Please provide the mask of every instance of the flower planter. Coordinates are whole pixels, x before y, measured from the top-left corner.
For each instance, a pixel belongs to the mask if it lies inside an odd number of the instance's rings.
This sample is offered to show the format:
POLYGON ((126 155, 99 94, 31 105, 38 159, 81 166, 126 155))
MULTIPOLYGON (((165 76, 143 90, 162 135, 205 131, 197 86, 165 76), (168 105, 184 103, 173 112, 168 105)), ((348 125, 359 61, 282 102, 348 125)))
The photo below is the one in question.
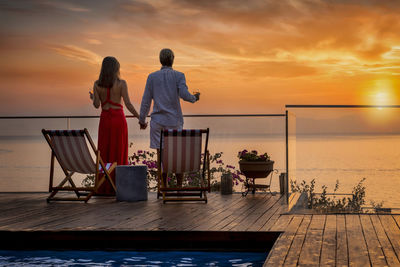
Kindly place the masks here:
POLYGON ((269 160, 265 161, 248 161, 243 160, 239 161, 240 171, 246 176, 245 187, 246 187, 246 191, 242 193, 242 196, 246 196, 250 191, 254 194, 257 189, 268 190, 270 191, 270 187, 272 176, 271 172, 273 172, 273 167, 274 161, 269 160), (267 178, 271 173, 269 184, 265 185, 266 184, 256 184, 255 179, 258 178, 267 178))
POLYGON ((273 171, 273 167, 274 161, 269 160, 267 161, 248 161, 240 160, 239 163, 240 167, 240 171, 248 178, 262 178, 266 177, 273 171))

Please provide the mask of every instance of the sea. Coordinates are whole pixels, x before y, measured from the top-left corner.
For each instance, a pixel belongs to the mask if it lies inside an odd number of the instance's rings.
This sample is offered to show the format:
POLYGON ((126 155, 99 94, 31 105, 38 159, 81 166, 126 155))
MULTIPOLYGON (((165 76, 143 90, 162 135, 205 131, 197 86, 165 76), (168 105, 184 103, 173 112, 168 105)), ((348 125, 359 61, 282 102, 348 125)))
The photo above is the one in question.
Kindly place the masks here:
MULTIPOLYGON (((384 207, 400 209, 400 134, 350 134, 346 133, 324 134, 301 134, 294 131, 290 134, 288 150, 289 168, 289 178, 293 181, 300 183, 304 180, 308 183, 314 178, 316 183, 316 192, 321 192, 322 185, 328 186, 328 193, 333 191, 337 180, 340 184, 337 193, 351 193, 354 187, 365 177, 363 184, 366 188, 366 206, 371 206, 371 202, 382 203, 384 207)), ((14 120, 0 120, 0 192, 44 192, 48 191, 50 163, 50 149, 41 133, 41 129, 80 129, 87 127, 96 144, 98 119, 16 119, 14 120)), ((271 190, 279 192, 279 174, 286 171, 286 153, 285 120, 280 117, 265 118, 186 118, 185 128, 210 128, 209 149, 210 153, 223 152, 222 159, 224 163, 238 167, 237 153, 243 149, 256 150, 260 153, 267 152, 274 161, 274 172, 272 177, 271 190)), ((140 131, 136 119, 128 119, 129 140, 132 144, 129 148, 129 156, 139 150, 149 150, 149 129, 140 131)), ((63 178, 60 167, 56 165, 55 184, 63 178)), ((240 183, 233 188, 238 192, 245 190, 240 183)), ((269 183, 269 177, 265 179, 258 179, 257 183, 269 183)), ((78 185, 85 175, 78 175, 78 185)))

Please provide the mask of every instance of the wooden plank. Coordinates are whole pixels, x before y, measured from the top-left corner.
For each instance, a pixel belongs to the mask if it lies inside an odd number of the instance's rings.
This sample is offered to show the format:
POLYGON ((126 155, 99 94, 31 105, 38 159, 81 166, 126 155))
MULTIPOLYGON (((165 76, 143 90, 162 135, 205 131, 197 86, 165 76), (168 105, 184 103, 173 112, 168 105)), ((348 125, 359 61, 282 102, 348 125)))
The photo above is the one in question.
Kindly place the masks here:
POLYGON ((227 204, 226 206, 222 207, 211 214, 211 217, 207 216, 205 216, 201 219, 193 223, 191 227, 187 228, 190 230, 196 230, 219 229, 221 224, 225 219, 225 224, 221 226, 223 227, 228 223, 229 217, 227 220, 227 217, 232 216, 233 213, 236 208, 239 208, 245 205, 246 205, 246 200, 243 198, 237 198, 236 201, 232 201, 232 202, 227 204))
POLYGON ((381 223, 390 242, 396 254, 398 259, 400 260, 399 255, 400 257, 400 230, 394 218, 390 215, 378 215, 381 223))
POLYGON ((25 204, 25 206, 21 206, 17 208, 12 210, 8 210, 7 212, 1 213, 0 222, 0 227, 11 225, 14 223, 19 222, 22 220, 26 220, 31 216, 35 217, 38 212, 42 212, 43 211, 43 207, 47 207, 45 206, 41 206, 37 205, 33 206, 34 205, 25 204))
MULTIPOLYGON (((112 201, 112 203, 101 202, 101 210, 96 209, 92 206, 87 204, 67 203, 55 203, 49 204, 40 212, 36 212, 36 217, 28 220, 22 221, 12 226, 20 228, 18 229, 29 228, 33 230, 48 229, 49 225, 50 225, 65 224, 66 218, 72 218, 81 219, 85 223, 89 224, 99 220, 102 216, 97 216, 99 219, 91 221, 89 215, 94 212, 99 213, 109 211, 114 205, 115 201, 112 201)), ((72 226, 68 224, 68 228, 72 228, 72 226)), ((78 226, 82 226, 81 222, 78 226)))
MULTIPOLYGON (((211 218, 215 215, 221 213, 227 206, 231 205, 237 201, 240 201, 241 196, 237 194, 229 195, 222 195, 218 194, 218 201, 209 201, 209 205, 211 202, 211 209, 206 206, 200 208, 202 209, 196 209, 196 211, 191 213, 191 220, 183 220, 180 225, 176 225, 175 230, 179 230, 180 229, 185 231, 191 229, 197 225, 206 224, 207 222, 206 218, 211 218)), ((217 195, 216 193, 212 195, 217 195)))
POLYGON ((146 224, 142 224, 141 228, 142 227, 147 229, 162 230, 171 230, 175 227, 180 224, 187 219, 192 217, 193 213, 196 209, 200 209, 209 204, 199 203, 196 205, 192 205, 185 207, 186 203, 178 202, 179 203, 168 204, 163 207, 158 213, 160 220, 156 220, 150 221, 146 224))
POLYGON ((78 204, 64 203, 60 206, 57 205, 47 204, 44 200, 40 205, 33 207, 32 206, 30 211, 20 210, 20 216, 12 217, 7 221, 3 221, 0 229, 5 230, 16 230, 20 229, 29 228, 29 229, 37 224, 37 223, 50 220, 53 220, 54 217, 58 217, 62 216, 66 214, 73 214, 83 207, 85 204, 81 205, 82 203, 78 204))
POLYGON ((304 215, 301 223, 295 235, 292 243, 290 247, 286 258, 284 264, 284 266, 297 266, 301 250, 302 250, 303 245, 307 231, 308 228, 311 221, 312 216, 310 215, 304 215))
POLYGON ((326 220, 325 227, 323 233, 323 239, 322 244, 321 257, 320 262, 321 266, 335 266, 336 264, 336 215, 328 215, 326 216, 326 220))
POLYGON ((273 207, 267 212, 256 222, 255 223, 254 228, 255 226, 257 231, 270 231, 270 229, 276 222, 279 217, 284 211, 282 210, 287 210, 286 200, 285 199, 282 195, 278 201, 274 203, 273 207))
POLYGON ((248 197, 242 199, 236 206, 231 206, 229 207, 221 213, 211 219, 208 220, 207 225, 203 225, 195 228, 195 230, 208 230, 219 231, 223 228, 230 223, 235 220, 235 218, 247 209, 255 205, 259 199, 255 196, 251 195, 249 199, 248 197))
POLYGON ((218 194, 219 200, 212 205, 210 209, 207 208, 203 211, 199 211, 196 216, 189 220, 185 220, 182 224, 181 229, 187 230, 191 230, 197 227, 207 227, 210 218, 217 216, 223 212, 228 208, 231 208, 241 201, 242 201, 240 194, 226 195, 222 195, 218 194))
POLYGON ((287 215, 283 214, 285 215, 280 215, 278 219, 275 223, 269 230, 270 231, 286 231, 286 229, 288 225, 292 219, 294 215, 287 215))
POLYGON ((400 215, 393 215, 393 217, 395 220, 399 228, 400 226, 400 215))
POLYGON ((346 229, 346 225, 345 216, 343 215, 337 215, 336 218, 336 266, 341 267, 345 267, 349 265, 348 258, 347 234, 346 229))
POLYGON ((278 204, 283 196, 279 195, 275 195, 277 196, 272 196, 259 210, 259 212, 253 214, 248 218, 245 219, 250 222, 248 223, 244 223, 246 222, 241 223, 241 227, 237 227, 234 229, 238 230, 255 231, 259 231, 268 221, 273 215, 274 214, 276 209, 276 205, 281 206, 278 204))
POLYGON ((104 229, 111 228, 111 226, 124 221, 135 214, 139 215, 141 213, 149 207, 153 207, 158 204, 152 200, 145 202, 134 202, 130 203, 126 202, 121 202, 119 203, 114 200, 106 203, 98 203, 102 206, 94 205, 82 205, 87 208, 78 216, 68 216, 65 220, 61 219, 50 223, 48 226, 53 227, 58 230, 73 229, 77 227, 81 229, 104 229))
POLYGON ((27 213, 28 212, 32 212, 36 207, 46 203, 46 199, 48 194, 38 193, 32 194, 25 194, 19 193, 21 194, 3 194, 8 197, 0 201, 0 214, 2 215, 0 218, 0 222, 8 220, 13 216, 19 216, 27 213))
POLYGON ((211 211, 208 209, 208 205, 198 205, 193 207, 181 209, 174 209, 171 213, 167 214, 163 217, 161 221, 156 221, 158 222, 146 225, 146 229, 147 228, 154 230, 177 230, 184 229, 185 226, 192 223, 194 221, 201 215, 209 217, 208 213, 211 211))
POLYGON ((221 230, 236 231, 244 231, 251 225, 260 217, 265 213, 266 209, 268 210, 270 206, 269 203, 273 202, 272 198, 275 198, 268 194, 264 199, 264 200, 258 202, 258 203, 241 214, 235 220, 221 230))
POLYGON ((313 215, 309 226, 306 235, 302 249, 300 253, 299 260, 299 265, 312 266, 319 266, 319 263, 321 252, 323 233, 324 226, 326 217, 325 215, 313 215))
POLYGON ((152 230, 183 230, 186 225, 190 225, 192 221, 202 215, 208 216, 208 213, 212 211, 224 201, 219 195, 213 193, 208 195, 209 202, 206 204, 200 203, 186 207, 186 203, 181 203, 167 204, 176 207, 172 212, 164 214, 162 220, 158 220, 148 224, 145 227, 152 230))
MULTIPOLYGON (((147 206, 138 213, 132 212, 129 217, 125 220, 111 226, 112 229, 137 230, 151 230, 151 228, 154 228, 154 222, 162 220, 165 213, 172 212, 174 205, 167 205, 163 204, 161 200, 157 203, 157 202, 152 205, 147 206), (151 224, 151 226, 147 227, 148 224, 151 224)), ((181 203, 177 205, 181 205, 181 203)))
POLYGON ((368 253, 367 247, 361 225, 359 215, 347 214, 349 215, 345 215, 346 223, 346 228, 348 245, 349 265, 352 266, 371 266, 370 261, 368 253))
POLYGON ((324 230, 325 226, 326 219, 326 215, 312 215, 312 219, 308 229, 311 230, 324 230))
MULTIPOLYGON (((285 214, 287 211, 287 205, 280 205, 278 209, 276 211, 270 218, 266 224, 261 228, 261 230, 266 231, 275 231, 271 229, 281 229, 283 228, 278 225, 282 222, 277 223, 282 214, 285 214)), ((283 198, 282 201, 285 201, 283 198)))
POLYGON ((360 215, 360 220, 364 235, 367 246, 368 252, 372 266, 387 266, 387 262, 384 255, 382 248, 371 221, 370 216, 371 215, 360 215))
MULTIPOLYGON (((385 230, 382 225, 378 215, 370 215, 369 217, 373 225, 380 244, 384 253, 385 257, 385 259, 387 262, 389 266, 400 266, 400 262, 392 245, 386 234, 385 230)), ((386 215, 389 216, 391 215, 386 215)))
POLYGON ((281 199, 282 201, 283 196, 279 196, 279 198, 271 198, 266 207, 265 208, 264 213, 255 220, 252 224, 248 225, 247 229, 244 230, 251 231, 259 231, 264 227, 262 226, 266 225, 271 218, 277 211, 280 207, 281 199))
POLYGON ((263 266, 282 266, 284 262, 295 235, 303 219, 303 216, 290 216, 290 220, 286 228, 286 231, 278 238, 270 252, 263 266))
POLYGON ((115 203, 115 205, 106 206, 106 207, 101 206, 101 210, 90 208, 84 211, 78 216, 67 216, 62 219, 56 220, 47 224, 42 225, 41 227, 50 227, 56 230, 72 230, 76 228, 83 229, 111 228, 112 224, 123 221, 127 216, 131 216, 131 211, 135 210, 136 212, 135 206, 129 205, 131 203, 115 203))
MULTIPOLYGON (((209 209, 213 210, 212 205, 199 203, 172 203, 170 204, 162 205, 156 211, 151 213, 146 217, 137 222, 132 221, 128 222, 128 226, 139 223, 138 227, 142 229, 153 230, 181 230, 178 225, 193 222, 192 214, 193 208, 201 207, 206 211, 209 209), (180 210, 176 214, 176 210, 180 210), (179 219, 177 214, 179 214, 179 219)), ((201 215, 206 215, 205 218, 206 219, 205 223, 201 225, 206 231, 209 227, 208 221, 212 218, 209 212, 205 212, 201 215)), ((234 199, 238 201, 241 200, 240 196, 235 196, 234 199)), ((234 202, 229 204, 234 205, 234 202)))
POLYGON ((147 224, 143 226, 147 229, 156 230, 181 230, 184 224, 194 220, 194 218, 198 216, 199 213, 208 216, 209 209, 212 209, 211 205, 199 203, 197 205, 190 204, 190 206, 186 206, 186 203, 177 203, 174 205, 170 205, 167 207, 163 208, 159 214, 161 218, 160 220, 156 220, 147 224))

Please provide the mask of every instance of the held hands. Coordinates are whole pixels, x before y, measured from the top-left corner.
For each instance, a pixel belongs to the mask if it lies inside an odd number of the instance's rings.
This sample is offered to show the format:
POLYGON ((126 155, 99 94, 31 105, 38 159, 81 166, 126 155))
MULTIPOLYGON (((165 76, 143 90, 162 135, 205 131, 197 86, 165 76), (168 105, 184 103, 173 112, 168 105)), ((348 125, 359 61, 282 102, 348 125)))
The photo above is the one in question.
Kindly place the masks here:
POLYGON ((145 130, 147 128, 148 124, 147 122, 143 123, 139 122, 140 128, 141 130, 145 130))

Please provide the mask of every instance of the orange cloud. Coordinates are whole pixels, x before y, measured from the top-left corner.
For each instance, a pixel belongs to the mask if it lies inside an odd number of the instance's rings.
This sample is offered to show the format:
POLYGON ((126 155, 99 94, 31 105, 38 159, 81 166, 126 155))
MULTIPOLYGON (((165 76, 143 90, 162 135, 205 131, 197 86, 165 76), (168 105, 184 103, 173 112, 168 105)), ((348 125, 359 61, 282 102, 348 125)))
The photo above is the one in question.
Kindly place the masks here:
POLYGON ((92 64, 96 65, 102 62, 102 57, 95 53, 91 51, 72 45, 56 45, 51 47, 50 48, 55 51, 59 54, 63 56, 92 64))
POLYGON ((133 0, 84 2, 56 1, 14 1, 8 0, 0 2, 0 20, 3 26, 0 30, 0 54, 3 59, 0 63, 0 75, 3 84, 0 89, 2 98, 10 94, 8 88, 22 91, 28 98, 39 93, 50 99, 54 93, 64 97, 65 110, 60 104, 59 113, 63 113, 72 102, 86 105, 87 89, 98 76, 102 55, 113 55, 120 61, 122 78, 127 80, 131 94, 136 102, 140 101, 147 75, 159 69, 158 54, 161 48, 168 47, 173 49, 176 55, 174 68, 184 72, 190 89, 202 89, 202 102, 195 105, 184 105, 185 112, 239 112, 239 107, 243 108, 243 112, 260 111, 274 107, 278 109, 287 103, 354 104, 363 102, 369 84, 383 78, 395 81, 394 95, 400 95, 398 86, 400 74, 400 1, 349 1, 251 0, 247 1, 237 0, 181 0, 161 1, 133 0), (44 86, 30 86, 39 83, 44 86))

